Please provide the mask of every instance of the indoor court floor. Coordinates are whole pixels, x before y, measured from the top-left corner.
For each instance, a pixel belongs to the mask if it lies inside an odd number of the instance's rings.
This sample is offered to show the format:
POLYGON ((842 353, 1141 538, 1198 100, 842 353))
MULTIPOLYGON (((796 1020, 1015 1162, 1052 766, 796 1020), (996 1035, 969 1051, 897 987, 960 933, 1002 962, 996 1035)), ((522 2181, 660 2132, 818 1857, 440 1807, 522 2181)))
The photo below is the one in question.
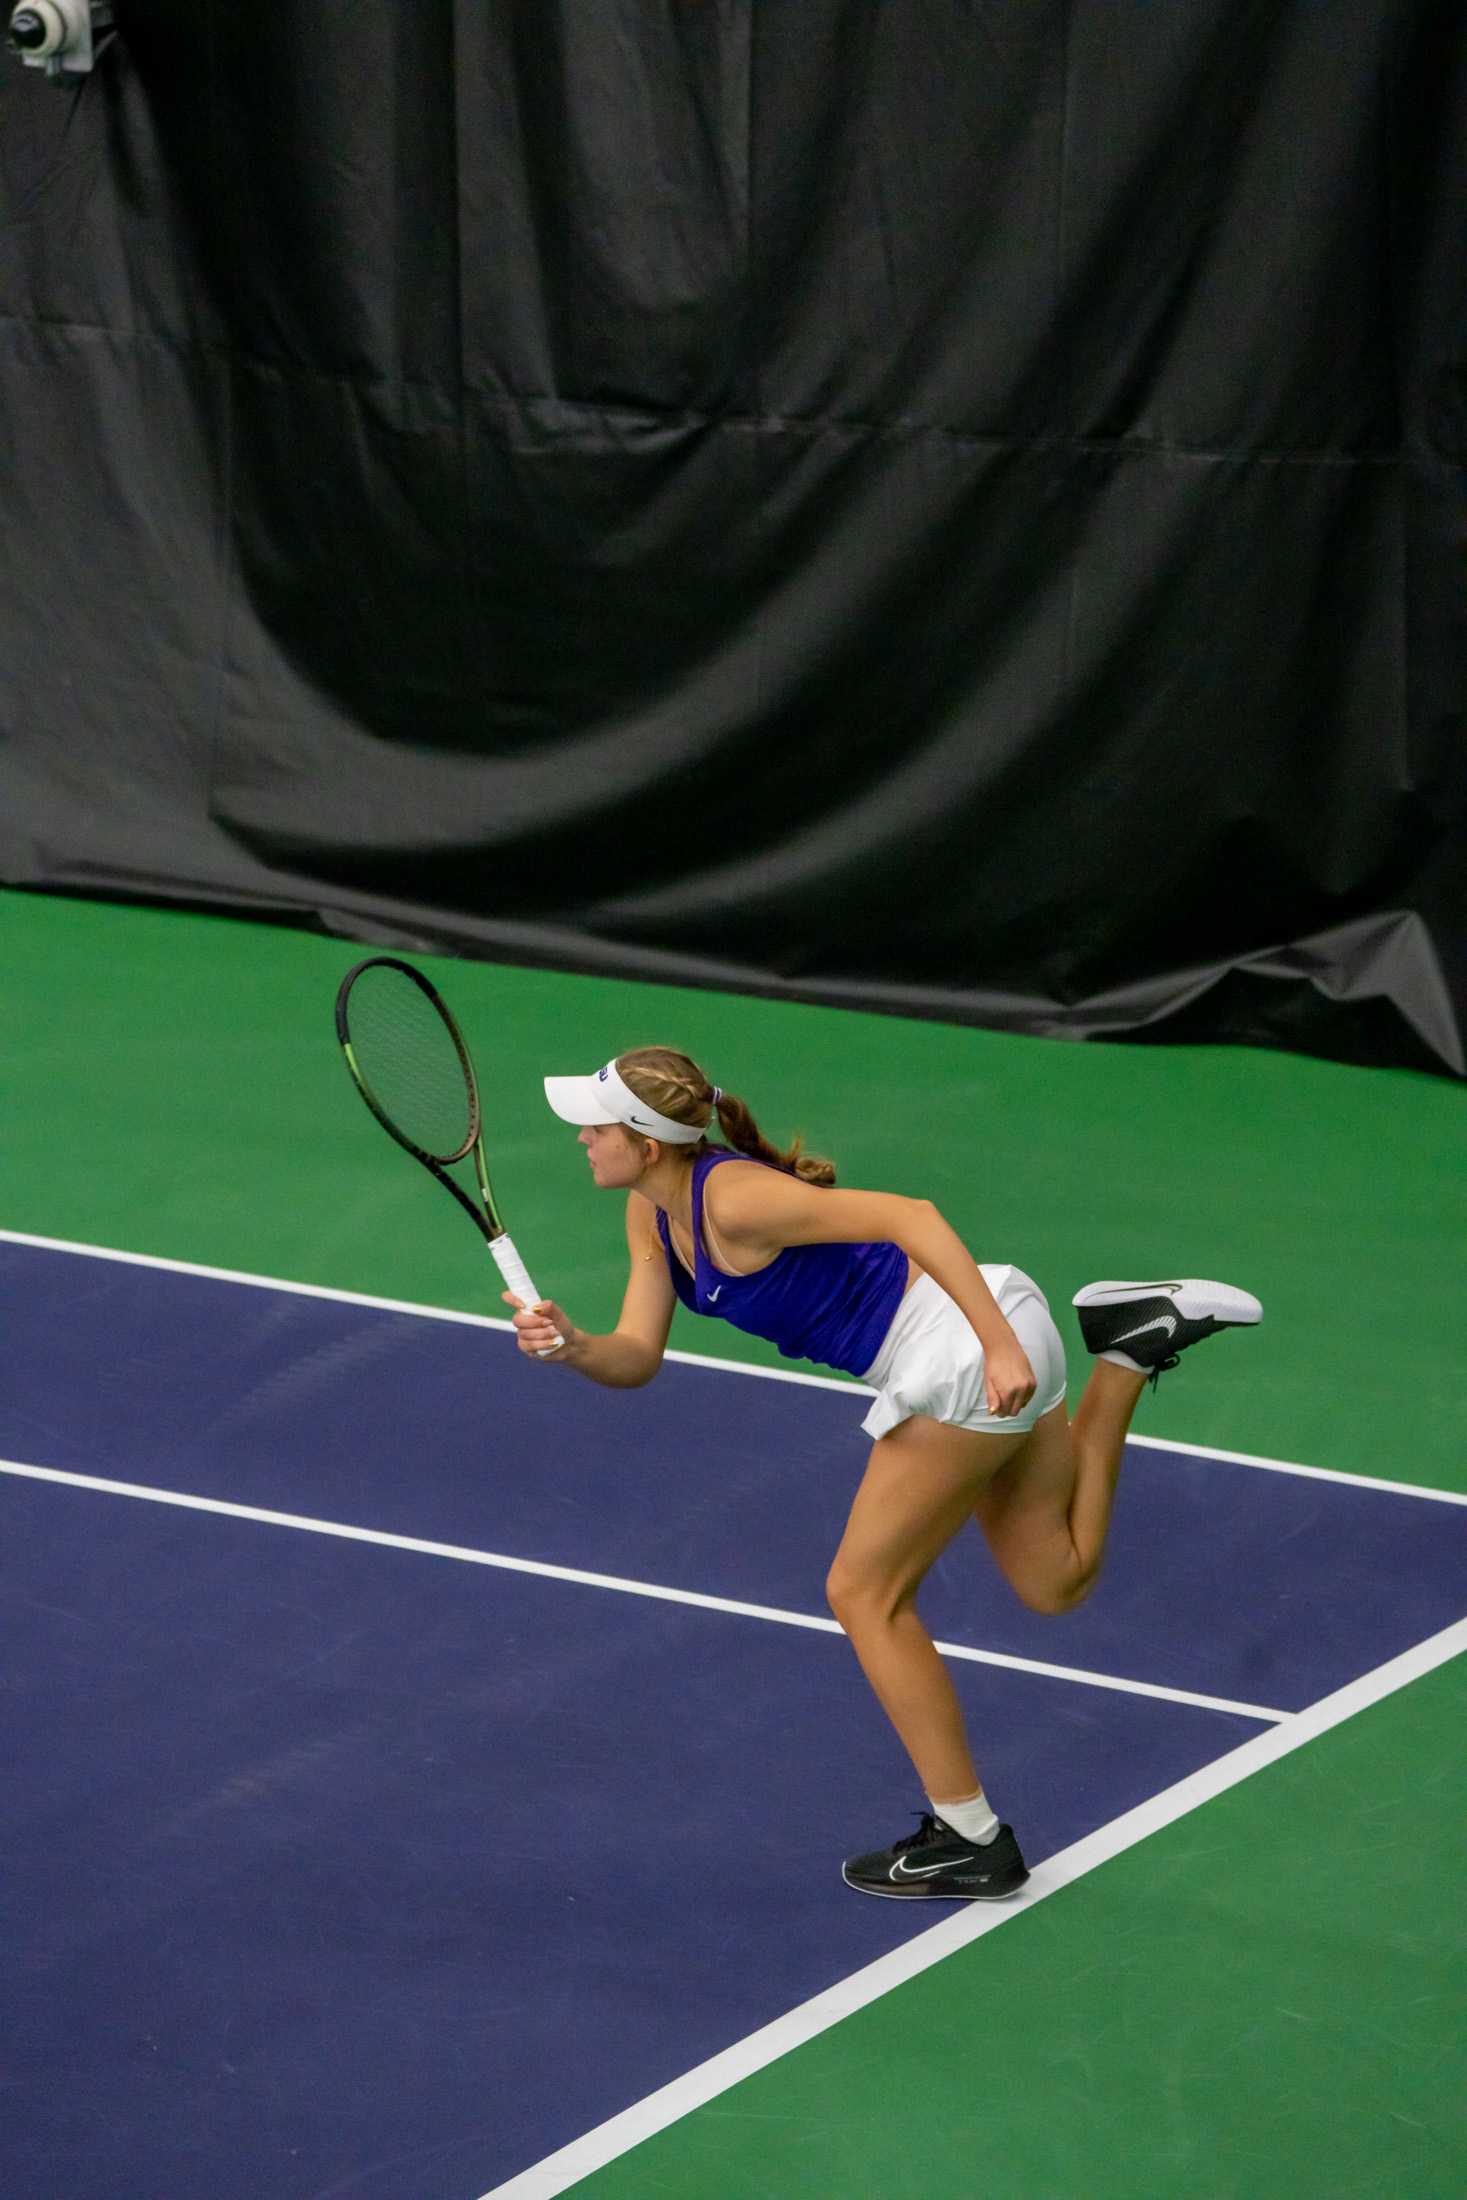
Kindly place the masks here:
POLYGON ((1070 1292, 1095 1275, 1213 1273, 1259 1293, 1265 1324, 1187 1359, 1140 1406, 1101 1588, 1063 1621, 1025 1612, 972 1532, 934 1570, 922 1607, 953 1668, 989 1792, 1020 1833, 1034 1877, 1012 1905, 871 1903, 843 1887, 840 1857, 906 1830, 921 1795, 821 1597, 825 1571, 865 1458, 862 1391, 680 1310, 659 1380, 615 1394, 522 1359, 475 1233, 366 1117, 339 1062, 330 1006, 356 946, 286 926, 3 892, 9 1015, 0 1252, 6 1365, 0 1404, 7 1946, 0 2191, 30 2200, 471 2200, 487 2195, 904 2200, 909 2194, 1449 2197, 1467 2188, 1467 2005, 1460 1881, 1467 1667, 1467 1360, 1460 1317, 1467 1169, 1461 1090, 1446 1081, 1242 1049, 1093 1046, 424 956, 477 1054, 497 1193, 538 1283, 586 1327, 611 1326, 626 1267, 618 1204, 599 1200, 539 1081, 655 1039, 687 1046, 778 1135, 799 1130, 853 1182, 932 1196, 981 1258, 1017 1261, 1044 1284, 1083 1384, 1070 1292))

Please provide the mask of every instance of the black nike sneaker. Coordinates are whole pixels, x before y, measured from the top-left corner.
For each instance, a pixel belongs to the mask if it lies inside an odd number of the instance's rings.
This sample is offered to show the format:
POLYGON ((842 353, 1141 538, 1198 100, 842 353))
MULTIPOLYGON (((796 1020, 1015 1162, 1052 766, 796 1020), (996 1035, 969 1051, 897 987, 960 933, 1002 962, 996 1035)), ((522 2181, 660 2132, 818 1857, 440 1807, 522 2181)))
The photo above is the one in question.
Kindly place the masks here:
POLYGON ((1092 1355, 1119 1349, 1146 1371, 1154 1384, 1160 1373, 1176 1367, 1180 1351, 1231 1326, 1257 1325, 1264 1312, 1258 1299, 1241 1289, 1210 1281, 1188 1279, 1180 1281, 1138 1282, 1095 1282, 1074 1296, 1084 1343, 1092 1355))
POLYGON ((924 1812, 917 1832, 896 1841, 890 1848, 846 1860, 843 1877, 852 1888, 875 1895, 905 1899, 995 1900, 1014 1894, 1030 1876, 1011 1828, 1002 1824, 990 1843, 969 1842, 930 1812, 924 1812))

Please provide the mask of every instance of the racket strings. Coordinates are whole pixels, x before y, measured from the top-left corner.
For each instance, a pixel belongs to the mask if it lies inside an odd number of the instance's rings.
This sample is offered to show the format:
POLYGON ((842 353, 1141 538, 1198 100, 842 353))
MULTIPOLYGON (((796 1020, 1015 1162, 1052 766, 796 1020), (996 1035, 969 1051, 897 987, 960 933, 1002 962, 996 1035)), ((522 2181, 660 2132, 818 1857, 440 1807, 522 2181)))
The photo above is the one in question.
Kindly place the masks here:
POLYGON ((466 1153, 478 1129, 474 1092, 449 1026, 426 994, 403 971, 371 965, 359 974, 351 987, 346 1010, 351 1047, 359 1071, 380 1108, 412 1143, 439 1161, 449 1161, 466 1153))

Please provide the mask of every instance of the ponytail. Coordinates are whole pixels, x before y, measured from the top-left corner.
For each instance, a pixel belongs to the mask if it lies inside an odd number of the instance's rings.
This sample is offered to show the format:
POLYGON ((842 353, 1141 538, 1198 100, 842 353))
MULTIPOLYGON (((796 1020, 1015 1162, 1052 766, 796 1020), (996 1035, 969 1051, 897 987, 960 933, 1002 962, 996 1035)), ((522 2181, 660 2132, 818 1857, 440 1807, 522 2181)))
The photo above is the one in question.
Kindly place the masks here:
POLYGON ((763 1135, 746 1103, 736 1095, 720 1094, 716 1108, 717 1119, 727 1141, 736 1151, 795 1175, 804 1181, 820 1186, 832 1186, 836 1180, 836 1169, 830 1160, 803 1152, 803 1139, 798 1135, 783 1153, 771 1145, 763 1135))
MULTIPOLYGON (((648 1046, 617 1056, 617 1070, 625 1082, 651 1107, 672 1120, 711 1128, 710 1111, 729 1146, 736 1152, 782 1170, 816 1186, 832 1186, 836 1180, 835 1166, 829 1159, 805 1153, 799 1136, 783 1151, 768 1143, 743 1099, 715 1087, 689 1057, 671 1049, 648 1046)), ((695 1160, 707 1151, 707 1138, 684 1150, 695 1160)))

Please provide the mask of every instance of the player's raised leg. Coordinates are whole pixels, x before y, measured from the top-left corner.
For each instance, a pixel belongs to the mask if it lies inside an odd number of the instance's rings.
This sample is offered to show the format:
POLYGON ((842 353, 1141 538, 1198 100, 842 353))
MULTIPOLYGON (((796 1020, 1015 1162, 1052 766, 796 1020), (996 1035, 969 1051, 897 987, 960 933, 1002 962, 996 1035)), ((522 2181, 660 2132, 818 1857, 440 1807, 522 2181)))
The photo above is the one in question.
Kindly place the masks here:
POLYGON ((1176 1366, 1180 1352, 1230 1327, 1256 1325, 1263 1313, 1258 1299, 1232 1286, 1192 1279, 1178 1282, 1100 1283, 1087 1286, 1075 1298, 1085 1343, 1098 1357, 1072 1422, 1061 1404, 1037 1423, 1029 1443, 1004 1464, 975 1501, 975 1515, 1005 1576, 1025 1603, 1039 1612, 1061 1614, 1083 1601, 1099 1575, 1129 1425, 1146 1382, 1176 1366))

